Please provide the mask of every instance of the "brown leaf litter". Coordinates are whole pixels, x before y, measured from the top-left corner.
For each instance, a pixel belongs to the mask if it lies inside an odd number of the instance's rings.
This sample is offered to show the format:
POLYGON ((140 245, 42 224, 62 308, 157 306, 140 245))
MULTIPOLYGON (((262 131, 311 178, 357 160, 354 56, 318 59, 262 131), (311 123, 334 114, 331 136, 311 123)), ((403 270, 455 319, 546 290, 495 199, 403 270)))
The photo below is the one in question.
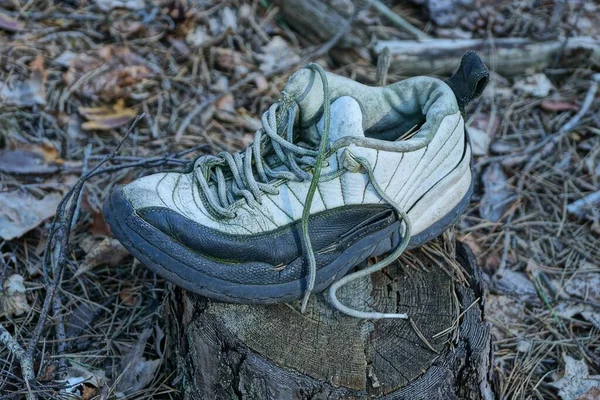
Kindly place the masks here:
POLYGON ((97 50, 82 53, 70 60, 70 65, 64 77, 65 83, 70 86, 77 84, 76 93, 82 96, 96 101, 101 100, 109 103, 119 99, 126 99, 132 96, 136 91, 141 90, 144 83, 149 79, 155 76, 159 71, 157 67, 152 65, 141 56, 133 52, 130 48, 115 46, 105 46, 97 50))
POLYGON ((565 371, 561 374, 555 373, 554 382, 550 384, 559 389, 559 395, 562 400, 594 400, 599 398, 600 392, 600 375, 591 376, 587 364, 582 360, 578 360, 565 354, 564 353, 563 358, 565 362, 565 371))
POLYGON ((66 171, 71 170, 77 172, 81 167, 81 163, 77 161, 69 161, 65 162, 60 156, 59 151, 53 143, 47 140, 44 140, 38 143, 28 144, 19 143, 18 145, 8 147, 0 151, 0 172, 16 175, 31 175, 42 176, 54 174, 62 169, 66 171))
POLYGON ((44 67, 44 57, 40 54, 32 60, 29 66, 30 74, 29 78, 25 80, 20 80, 17 75, 13 75, 7 82, 0 82, 0 104, 4 103, 7 105, 21 106, 46 105, 46 87, 47 73, 44 67))
POLYGON ((105 264, 113 267, 117 265, 129 254, 117 239, 107 237, 98 243, 93 245, 87 252, 85 258, 74 275, 74 278, 100 265, 105 264))
POLYGON ((484 186, 484 194, 481 200, 480 207, 480 213, 481 217, 492 222, 498 222, 502 217, 510 205, 508 201, 512 194, 508 184, 508 180, 507 176, 499 163, 494 163, 487 167, 483 174, 482 178, 484 186))
POLYGON ((124 99, 119 99, 113 106, 90 107, 79 107, 78 112, 89 121, 82 124, 82 128, 85 130, 109 130, 124 126, 130 122, 137 114, 135 109, 125 107, 124 99))
POLYGON ((151 328, 146 328, 140 335, 138 340, 124 356, 121 362, 120 377, 116 387, 117 392, 125 394, 130 393, 134 393, 145 387, 154 379, 154 375, 162 361, 161 359, 147 360, 144 356, 144 348, 153 331, 151 328))

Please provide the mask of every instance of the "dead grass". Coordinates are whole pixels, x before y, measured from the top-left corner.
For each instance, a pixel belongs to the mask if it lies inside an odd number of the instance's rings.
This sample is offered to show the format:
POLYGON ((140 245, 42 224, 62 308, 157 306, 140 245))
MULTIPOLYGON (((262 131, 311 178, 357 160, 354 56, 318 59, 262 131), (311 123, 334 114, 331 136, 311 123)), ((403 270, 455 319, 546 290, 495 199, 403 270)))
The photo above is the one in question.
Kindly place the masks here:
MULTIPOLYGON (((293 68, 276 69, 314 56, 331 70, 374 83, 375 63, 349 51, 351 63, 319 53, 319 47, 296 34, 267 1, 167 1, 158 6, 139 0, 124 0, 125 7, 110 10, 111 1, 0 1, 0 154, 13 154, 11 159, 0 157, 0 194, 17 190, 37 201, 53 193, 63 194, 122 139, 135 114, 145 113, 106 172, 89 180, 83 191, 56 297, 59 301, 49 314, 33 359, 38 382, 31 389, 44 398, 110 398, 121 392, 127 398, 177 398, 180 377, 169 362, 169 342, 161 326, 166 284, 128 256, 109 260, 119 248, 106 241, 110 234, 101 217, 101 202, 111 187, 159 169, 179 167, 198 154, 240 149, 250 142, 261 112, 275 100, 293 68), (135 367, 144 374, 131 374, 135 367)), ((562 137, 550 155, 535 162, 527 172, 524 163, 513 158, 561 128, 577 112, 591 83, 592 68, 562 69, 560 63, 546 73, 555 88, 545 100, 512 90, 514 81, 497 76, 483 98, 469 108, 473 126, 479 123, 493 141, 489 152, 475 160, 479 177, 496 163, 504 174, 500 176, 500 218, 494 223, 482 217, 480 203, 486 191, 478 186, 472 207, 460 222, 460 236, 471 245, 489 278, 488 314, 496 335, 495 369, 498 393, 502 399, 557 399, 557 389, 551 385, 564 370, 564 354, 584 360, 592 376, 600 373, 600 295, 584 284, 600 273, 600 216, 596 210, 579 219, 568 214, 565 206, 598 189, 600 177, 600 107, 597 100, 575 128, 562 137)), ((42 270, 43 251, 50 234, 51 222, 42 223, 20 238, 0 241, 1 325, 27 350, 42 309, 52 271, 42 270), (24 291, 9 294, 8 277, 24 276, 24 291)), ((459 26, 471 27, 477 36, 539 35, 554 13, 551 3, 535 8, 527 0, 468 15, 459 26)), ((0 397, 19 398, 28 391, 17 358, 2 345, 0 349, 0 397)), ((358 20, 371 35, 380 38, 403 38, 407 36, 371 11, 358 20)), ((572 19, 589 18, 590 12, 570 3, 555 28, 572 29, 572 19)), ((421 9, 404 5, 395 9, 421 29, 432 29, 421 9)), ((593 34, 594 20, 578 33, 593 34)))

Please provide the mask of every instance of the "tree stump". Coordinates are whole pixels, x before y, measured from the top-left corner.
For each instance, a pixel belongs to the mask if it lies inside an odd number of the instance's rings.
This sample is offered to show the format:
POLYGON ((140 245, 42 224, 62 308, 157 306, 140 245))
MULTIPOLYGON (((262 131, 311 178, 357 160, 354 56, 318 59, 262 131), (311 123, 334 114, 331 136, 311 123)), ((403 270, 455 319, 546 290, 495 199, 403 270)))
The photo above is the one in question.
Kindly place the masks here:
POLYGON ((426 249, 409 252, 383 271, 339 290, 339 297, 347 304, 364 309, 374 309, 385 312, 408 312, 412 320, 362 320, 348 317, 331 308, 324 294, 313 295, 306 314, 299 313, 300 304, 254 305, 235 305, 214 302, 178 289, 172 292, 167 314, 167 327, 172 343, 183 392, 186 399, 484 399, 494 398, 489 383, 491 351, 489 326, 483 322, 484 290, 480 272, 469 249, 461 243, 457 244, 455 258, 440 250, 440 242, 434 242, 433 251, 426 249), (468 276, 464 284, 457 282, 456 276, 468 276))

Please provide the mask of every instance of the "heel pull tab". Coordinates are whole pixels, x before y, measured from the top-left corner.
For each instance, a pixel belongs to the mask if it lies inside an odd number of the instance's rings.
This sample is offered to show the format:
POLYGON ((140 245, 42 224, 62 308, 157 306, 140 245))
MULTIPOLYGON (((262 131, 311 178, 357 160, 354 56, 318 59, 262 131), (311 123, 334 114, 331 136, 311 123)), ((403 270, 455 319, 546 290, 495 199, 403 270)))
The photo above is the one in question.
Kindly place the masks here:
POLYGON ((489 81, 489 70, 475 51, 469 51, 463 55, 460 65, 458 69, 447 82, 453 91, 457 99, 460 110, 464 113, 464 107, 474 99, 480 96, 489 81))

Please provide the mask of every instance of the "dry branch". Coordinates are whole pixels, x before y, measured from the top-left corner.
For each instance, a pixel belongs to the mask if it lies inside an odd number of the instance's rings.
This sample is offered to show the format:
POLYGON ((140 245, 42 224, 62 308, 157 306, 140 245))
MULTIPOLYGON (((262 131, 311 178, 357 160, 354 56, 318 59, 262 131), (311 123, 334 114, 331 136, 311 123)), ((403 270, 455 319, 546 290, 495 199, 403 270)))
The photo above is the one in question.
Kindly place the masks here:
POLYGON ((32 360, 21 346, 5 328, 0 324, 0 342, 18 359, 22 371, 22 375, 29 392, 27 395, 28 400, 35 399, 28 384, 34 379, 34 372, 32 360))
POLYGON ((557 56, 562 53, 577 57, 569 57, 572 62, 583 59, 595 65, 600 65, 600 41, 591 37, 577 37, 566 40, 557 40, 545 42, 538 42, 525 38, 505 38, 492 40, 478 39, 427 39, 419 41, 390 40, 377 42, 372 50, 376 56, 380 54, 384 48, 388 47, 391 55, 391 67, 394 72, 407 76, 436 74, 441 75, 450 74, 456 67, 456 62, 466 51, 473 50, 477 51, 491 69, 503 75, 512 75, 523 74, 527 68, 539 70, 550 66, 557 56))
POLYGON ((567 206, 567 211, 570 213, 579 217, 583 217, 586 213, 589 208, 600 205, 600 191, 596 191, 572 203, 567 206))
POLYGON ((384 4, 376 0, 372 0, 371 3, 373 7, 387 19, 398 27, 411 35, 417 39, 421 40, 430 38, 430 36, 426 34, 411 24, 403 18, 391 10, 384 4))

